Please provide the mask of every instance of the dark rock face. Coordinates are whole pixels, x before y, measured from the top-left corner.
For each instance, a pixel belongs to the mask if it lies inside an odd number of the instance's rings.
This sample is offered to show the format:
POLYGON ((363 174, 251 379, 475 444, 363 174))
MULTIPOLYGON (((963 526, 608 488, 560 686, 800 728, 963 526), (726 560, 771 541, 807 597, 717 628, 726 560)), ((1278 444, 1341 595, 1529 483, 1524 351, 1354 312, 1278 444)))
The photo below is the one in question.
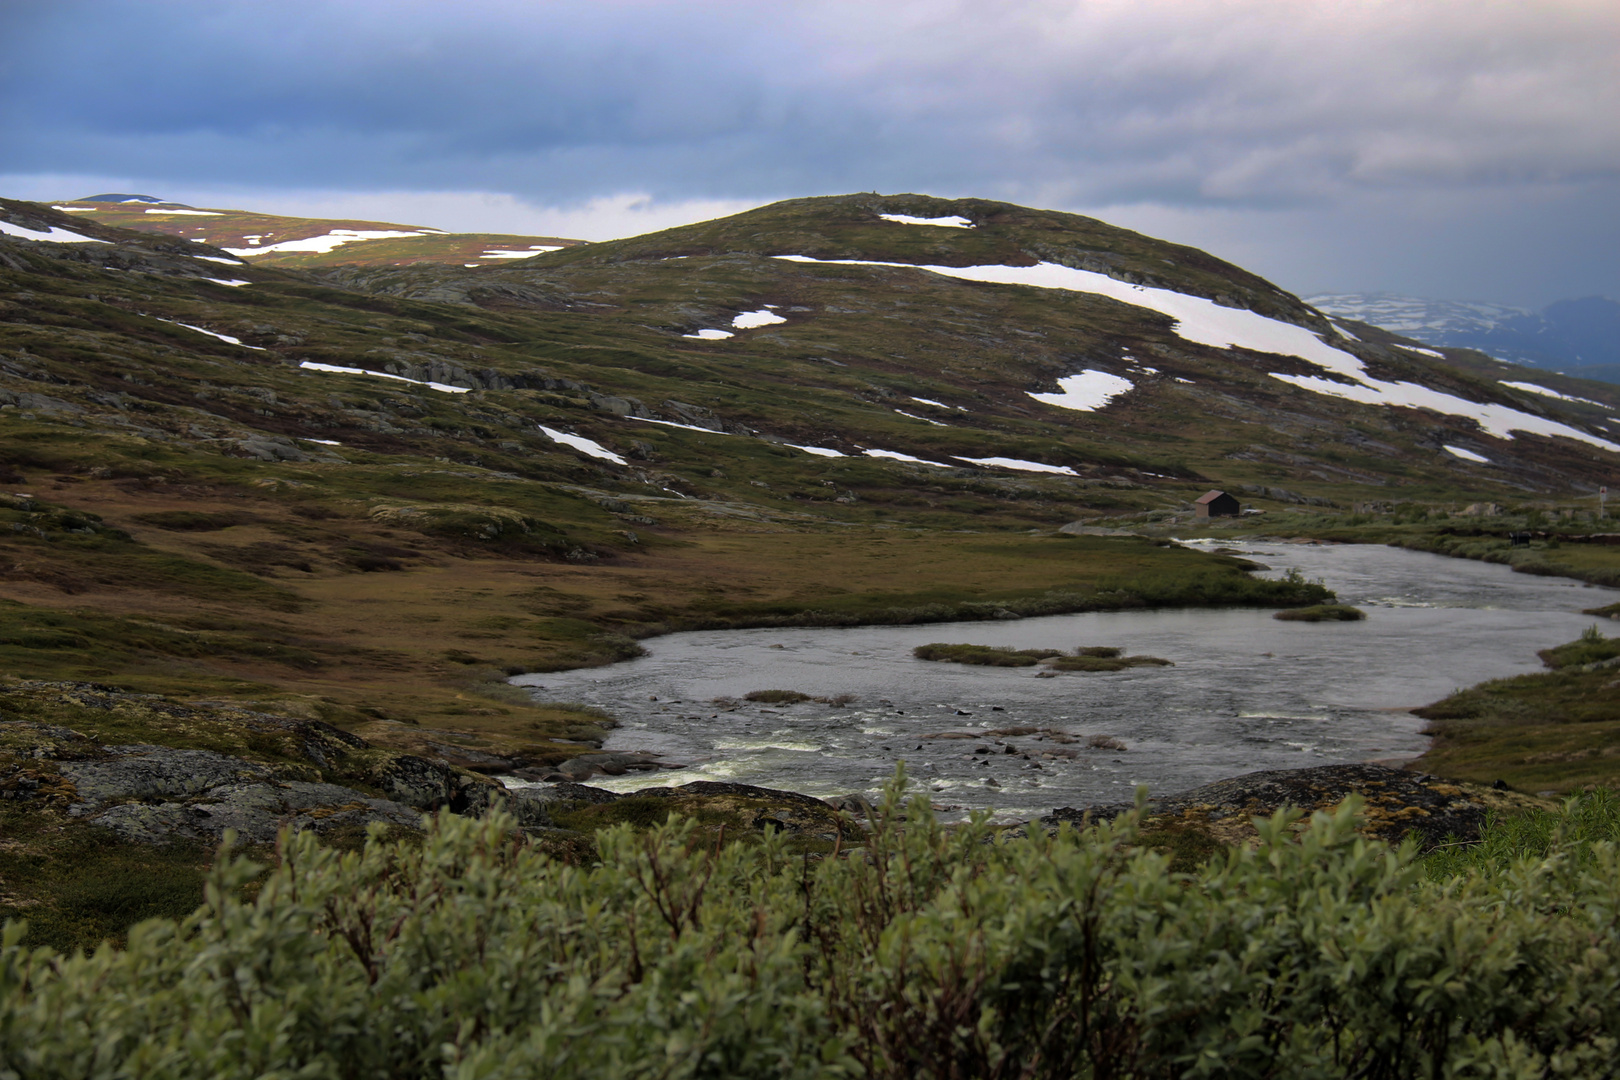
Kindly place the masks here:
POLYGON ((106 757, 58 762, 57 772, 70 786, 72 802, 66 808, 67 815, 108 828, 133 841, 160 842, 178 838, 218 841, 226 829, 234 829, 247 842, 272 842, 283 825, 323 832, 338 824, 383 822, 413 828, 420 824, 420 814, 408 806, 329 783, 277 780, 272 769, 216 752, 141 745, 107 747, 106 757))
POLYGON ((106 758, 61 762, 57 771, 71 783, 78 797, 67 812, 74 817, 97 812, 110 803, 131 800, 155 801, 188 799, 223 785, 246 781, 268 782, 272 775, 270 770, 234 757, 203 750, 185 750, 146 745, 108 747, 106 758))
POLYGON ((218 841, 226 829, 234 829, 245 842, 272 843, 283 826, 322 833, 343 825, 364 826, 380 822, 411 828, 420 827, 422 815, 408 807, 388 800, 376 799, 338 785, 295 781, 284 783, 245 783, 221 785, 185 802, 126 803, 111 807, 93 818, 93 823, 110 828, 131 841, 164 842, 178 838, 218 841))
POLYGON ((272 842, 282 826, 326 832, 335 828, 380 823, 408 828, 420 827, 422 814, 443 808, 477 817, 489 811, 498 783, 446 763, 375 748, 359 737, 325 723, 257 712, 222 703, 181 703, 95 684, 32 682, 0 689, 19 707, 75 708, 93 734, 97 715, 146 726, 154 732, 224 745, 239 744, 246 755, 143 743, 104 745, 66 726, 23 720, 0 721, 0 797, 30 804, 40 812, 59 813, 69 821, 109 828, 130 841, 151 843, 178 839, 218 841, 229 828, 249 842, 272 842))
MULTIPOLYGON (((1354 793, 1365 800, 1363 833, 1397 844, 1412 832, 1426 849, 1451 838, 1475 840, 1488 812, 1520 810, 1536 801, 1513 792, 1448 782, 1432 776, 1371 764, 1347 764, 1292 770, 1261 771, 1218 782, 1175 795, 1151 800, 1146 808, 1150 826, 1182 824, 1202 826, 1222 840, 1236 841, 1253 832, 1251 818, 1268 816, 1287 805, 1309 813, 1332 810, 1354 793)), ((1132 804, 1119 803, 1058 809, 1040 821, 1048 827, 1110 820, 1132 809, 1132 804)))

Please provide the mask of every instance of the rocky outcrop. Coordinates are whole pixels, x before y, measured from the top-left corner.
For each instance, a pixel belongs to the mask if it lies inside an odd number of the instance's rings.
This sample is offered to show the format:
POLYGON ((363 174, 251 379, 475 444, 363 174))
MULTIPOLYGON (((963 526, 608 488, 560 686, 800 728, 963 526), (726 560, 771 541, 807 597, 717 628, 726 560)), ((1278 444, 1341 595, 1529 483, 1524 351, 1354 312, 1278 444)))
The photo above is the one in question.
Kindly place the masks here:
POLYGON ((322 722, 268 714, 223 704, 183 703, 94 684, 34 682, 0 688, 0 709, 14 716, 18 710, 73 715, 82 731, 59 724, 19 719, 0 721, 0 796, 62 815, 67 821, 104 827, 131 841, 158 842, 180 839, 217 842, 228 828, 250 842, 271 842, 283 826, 325 833, 339 827, 381 824, 416 829, 423 815, 443 808, 473 816, 487 813, 501 785, 472 771, 417 756, 373 747, 362 738, 322 722), (98 732, 146 731, 170 741, 226 748, 212 749, 145 742, 106 744, 94 737, 98 732))
MULTIPOLYGON (((1545 803, 1512 791, 1446 781, 1434 776, 1371 764, 1344 764, 1292 770, 1261 771, 1221 781, 1175 795, 1151 800, 1146 806, 1149 828, 1194 827, 1225 843, 1240 843, 1254 836, 1253 817, 1266 817, 1287 805, 1308 812, 1333 810, 1352 794, 1364 799, 1363 833, 1396 844, 1412 833, 1426 849, 1452 838, 1464 841, 1476 840, 1487 815, 1492 809, 1509 813, 1545 803)), ((1110 820, 1134 808, 1132 804, 1115 803, 1057 810, 1040 821, 1050 829, 1066 822, 1075 825, 1110 820)))
POLYGON ((667 800, 670 810, 710 822, 719 822, 728 830, 762 831, 768 827, 793 836, 829 842, 841 837, 852 840, 863 836, 859 824, 827 802, 800 793, 727 782, 698 781, 675 787, 653 787, 622 794, 570 782, 519 787, 505 792, 507 808, 525 828, 546 828, 558 824, 558 817, 585 807, 597 807, 629 800, 667 800))
POLYGON ((378 822, 410 828, 420 825, 420 810, 337 784, 284 778, 272 767, 214 751, 135 744, 104 747, 69 729, 20 721, 0 721, 0 741, 9 753, 0 754, 0 797, 36 801, 59 808, 67 818, 110 829, 126 839, 139 842, 165 842, 178 839, 218 842, 228 828, 248 842, 272 842, 282 826, 326 832, 338 825, 364 826, 378 822))

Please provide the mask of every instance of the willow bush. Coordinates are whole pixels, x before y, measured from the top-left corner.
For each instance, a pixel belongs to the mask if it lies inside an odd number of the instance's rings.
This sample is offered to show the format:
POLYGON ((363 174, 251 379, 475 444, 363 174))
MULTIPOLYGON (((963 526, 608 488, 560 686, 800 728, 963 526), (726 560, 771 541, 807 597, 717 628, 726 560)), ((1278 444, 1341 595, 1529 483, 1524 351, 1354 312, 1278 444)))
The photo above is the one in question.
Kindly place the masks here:
POLYGON ((152 920, 132 930, 127 949, 72 956, 20 947, 21 927, 8 926, 0 959, 0 1077, 334 1078, 659 1077, 1442 1077, 1613 1076, 1620 1070, 1620 863, 1609 841, 1588 841, 1576 859, 1553 837, 1535 852, 1430 877, 1409 848, 1395 850, 1352 833, 1354 805, 1302 822, 1283 813, 1261 824, 1259 845, 1227 852, 1196 873, 1170 873, 1165 856, 1134 846, 1135 816, 1081 832, 999 839, 985 820, 947 829, 896 778, 865 846, 817 862, 791 854, 779 836, 720 846, 679 819, 648 833, 619 828, 599 834, 600 865, 576 867, 541 856, 500 815, 478 822, 441 814, 420 845, 373 838, 361 852, 335 853, 308 836, 283 836, 280 865, 268 872, 238 857, 218 861, 202 908, 182 922, 152 920))

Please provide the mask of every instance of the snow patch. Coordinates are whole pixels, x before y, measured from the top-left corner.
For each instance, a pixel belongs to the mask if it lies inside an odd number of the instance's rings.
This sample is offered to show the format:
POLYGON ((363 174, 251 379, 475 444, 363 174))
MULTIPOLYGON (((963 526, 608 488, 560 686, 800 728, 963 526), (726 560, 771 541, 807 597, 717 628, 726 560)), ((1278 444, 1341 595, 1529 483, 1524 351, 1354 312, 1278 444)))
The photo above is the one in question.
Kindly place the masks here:
POLYGON ((925 218, 899 214, 880 214, 882 220, 908 225, 925 225, 943 227, 971 228, 975 225, 970 220, 960 216, 950 216, 931 218, 925 218))
POLYGON ((861 456, 920 464, 948 468, 952 466, 937 462, 923 459, 899 452, 879 449, 864 449, 861 456))
POLYGON ((715 435, 729 435, 730 433, 713 429, 687 424, 653 418, 636 416, 627 416, 628 419, 695 431, 715 435))
POLYGON ((859 260, 823 260, 796 256, 774 256, 781 260, 822 265, 868 265, 922 270, 958 279, 1099 294, 1167 315, 1177 321, 1176 331, 1183 339, 1217 348, 1239 347, 1259 352, 1299 357, 1337 374, 1356 379, 1363 369, 1359 359, 1327 343, 1307 328, 1275 320, 1244 309, 1226 308, 1206 299, 1157 288, 1128 284, 1102 274, 1045 262, 1029 267, 990 265, 959 267, 859 260))
POLYGON ((541 425, 537 425, 540 431, 554 442, 571 447, 592 457, 613 462, 620 465, 629 464, 623 457, 608 450, 597 442, 581 436, 569 434, 541 425))
MULTIPOLYGON (((191 257, 203 261, 208 261, 235 267, 242 265, 242 261, 238 259, 213 256, 193 256, 191 257)), ((206 242, 206 240, 200 239, 194 239, 194 242, 206 242)))
POLYGON ((837 458, 847 456, 842 453, 834 449, 829 448, 795 444, 783 444, 819 457, 837 458))
POLYGON ((269 351, 262 347, 244 345, 241 340, 233 336, 218 333, 201 327, 172 320, 164 319, 153 316, 159 321, 189 329, 233 345, 258 351, 269 351))
POLYGON ((1245 309, 1225 308, 1203 298, 1121 282, 1100 274, 1044 262, 1031 267, 985 266, 955 267, 858 260, 821 260, 791 254, 777 259, 820 265, 868 265, 923 270, 958 279, 1095 293, 1174 317, 1177 332, 1183 339, 1218 348, 1234 347, 1303 359, 1352 382, 1347 384, 1320 377, 1270 373, 1272 377, 1309 391, 1368 404, 1428 409, 1449 415, 1474 419, 1487 432, 1501 438, 1511 438, 1514 431, 1573 439, 1612 452, 1620 452, 1620 446, 1575 428, 1501 405, 1473 402, 1414 383, 1392 383, 1371 378, 1359 358, 1329 344, 1308 328, 1277 321, 1245 309))
POLYGON ((469 389, 436 382, 416 380, 389 373, 360 368, 326 364, 308 361, 304 361, 299 364, 302 369, 321 372, 364 375, 399 381, 415 385, 422 385, 437 391, 449 393, 466 393, 469 389))
POLYGON ((1435 350, 1402 344, 1399 347, 1408 351, 1443 360, 1447 358, 1443 354, 1435 350))
POLYGON ((1502 381, 1501 385, 1523 391, 1546 396, 1569 402, 1593 405, 1601 408, 1608 406, 1604 403, 1585 398, 1565 394, 1534 384, 1519 382, 1502 381))
POLYGON ((145 214, 151 214, 185 216, 225 216, 220 212, 214 212, 186 209, 164 209, 150 208, 145 210, 145 214))
POLYGON ((950 426, 946 424, 927 418, 908 413, 898 409, 892 410, 897 414, 907 418, 920 421, 935 426, 950 426))
POLYGON ((1335 330, 1342 336, 1350 340, 1359 342, 1361 339, 1344 326, 1335 322, 1332 324, 1335 330))
POLYGON ((1068 467, 1056 466, 1020 459, 1002 457, 972 458, 952 455, 958 460, 983 466, 1018 471, 1058 474, 1072 476, 1079 476, 1074 470, 1068 467))
POLYGON ((1490 460, 1482 455, 1466 449, 1444 444, 1443 449, 1452 455, 1471 462, 1483 464, 1490 464, 1490 460))
POLYGON ((232 279, 223 279, 205 278, 204 280, 223 286, 238 287, 248 285, 252 283, 246 280, 232 279))
POLYGON ((777 315, 767 307, 757 311, 741 313, 733 318, 732 325, 736 330, 751 329, 771 325, 783 323, 787 321, 784 317, 777 315))
POLYGON ((1105 407, 1114 399, 1134 389, 1131 380, 1103 371, 1089 370, 1057 380, 1061 391, 1057 393, 1028 393, 1035 400, 1057 407, 1077 411, 1093 411, 1105 407))
POLYGON ((1502 439, 1512 439, 1517 432, 1570 438, 1611 452, 1620 453, 1620 445, 1564 424, 1497 404, 1472 402, 1417 384, 1405 382, 1395 383, 1366 378, 1355 384, 1345 384, 1322 378, 1271 373, 1273 377, 1313 392, 1373 405, 1386 405, 1425 409, 1475 420, 1486 433, 1502 439))
POLYGON ((336 229, 324 235, 260 246, 263 236, 243 236, 253 246, 246 248, 222 248, 225 252, 246 257, 275 252, 293 252, 328 253, 345 244, 366 240, 405 238, 426 235, 426 231, 372 230, 358 230, 336 229))
POLYGON ((343 444, 335 440, 320 439, 305 437, 299 437, 303 441, 322 445, 333 446, 340 446, 343 444))
POLYGON ((44 232, 28 229, 0 219, 0 234, 36 241, 64 243, 79 243, 83 242, 108 243, 108 241, 98 240, 58 227, 50 227, 44 232))
POLYGON ((488 249, 479 257, 486 259, 513 259, 528 258, 540 254, 563 249, 561 245, 532 245, 526 250, 488 249))
POLYGON ((52 209, 64 212, 95 212, 100 208, 96 207, 53 205, 52 209))
POLYGON ((912 396, 910 400, 927 405, 942 409, 949 409, 957 411, 969 411, 960 406, 951 406, 938 401, 912 396))
POLYGON ((724 340, 735 336, 733 332, 715 329, 700 329, 694 333, 681 335, 686 339, 709 340, 724 340))

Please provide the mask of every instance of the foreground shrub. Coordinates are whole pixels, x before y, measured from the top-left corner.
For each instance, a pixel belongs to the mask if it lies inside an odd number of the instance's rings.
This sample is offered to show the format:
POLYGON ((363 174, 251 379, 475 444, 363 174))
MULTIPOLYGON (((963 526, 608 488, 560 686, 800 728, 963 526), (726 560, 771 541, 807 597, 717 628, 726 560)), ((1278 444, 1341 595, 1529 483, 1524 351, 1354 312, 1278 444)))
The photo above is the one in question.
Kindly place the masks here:
POLYGON ((1226 851, 1192 874, 1169 873, 1166 857, 1134 846, 1135 815, 1092 830, 998 842, 983 819, 949 830, 892 784, 864 850, 814 863, 787 855, 779 836, 716 848, 681 821, 641 834, 622 827, 599 834, 601 865, 585 869, 550 861, 510 833, 510 820, 438 817, 421 846, 372 840, 361 853, 337 854, 307 836, 282 838, 282 864, 264 877, 251 903, 238 898, 259 868, 226 858, 214 872, 205 906, 183 922, 151 921, 131 931, 129 949, 72 957, 22 949, 13 925, 0 952, 0 1077, 838 1077, 1473 1077, 1613 1075, 1620 1037, 1620 866, 1612 843, 1590 842, 1577 859, 1559 845, 1427 883, 1409 849, 1393 850, 1353 834, 1353 805, 1302 826, 1283 813, 1261 824, 1258 847, 1226 851))

